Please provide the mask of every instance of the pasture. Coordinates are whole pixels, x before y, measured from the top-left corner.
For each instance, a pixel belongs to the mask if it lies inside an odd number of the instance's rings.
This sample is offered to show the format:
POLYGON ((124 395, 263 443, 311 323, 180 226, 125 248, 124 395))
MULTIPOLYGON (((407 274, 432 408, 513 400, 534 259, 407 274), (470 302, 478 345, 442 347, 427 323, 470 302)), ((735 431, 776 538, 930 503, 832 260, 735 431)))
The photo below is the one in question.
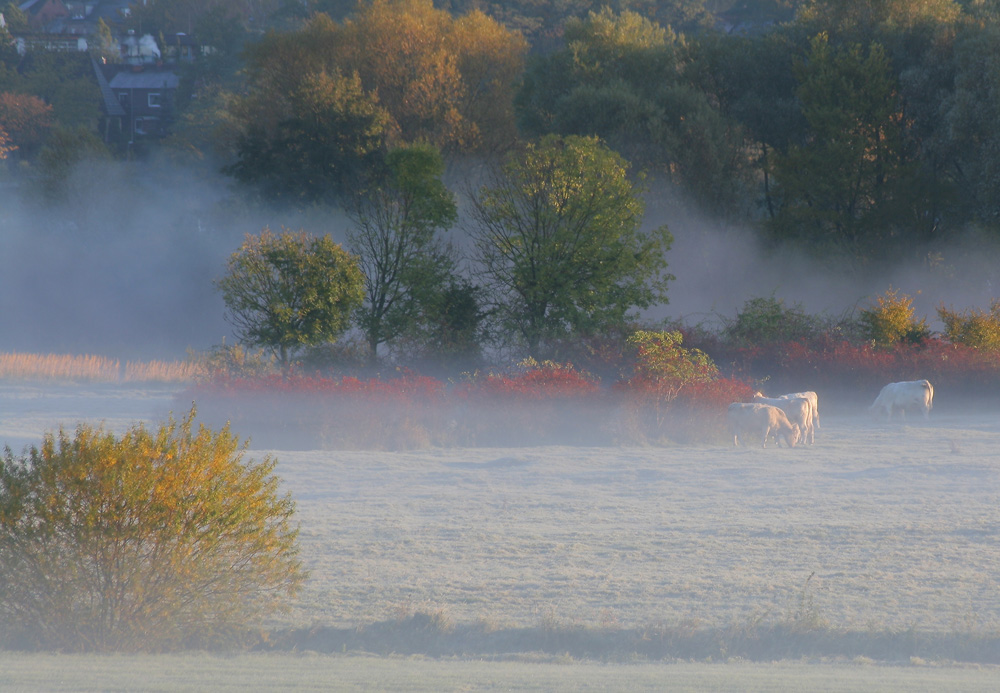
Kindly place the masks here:
MULTIPOLYGON (((535 666, 558 667, 568 678, 598 681, 590 667, 636 667, 656 678, 696 663, 719 676, 717 661, 744 670, 743 683, 783 668, 765 664, 780 659, 797 675, 860 676, 869 686, 839 686, 837 690, 893 690, 875 683, 889 665, 902 667, 899 682, 929 680, 943 672, 970 691, 995 675, 1000 653, 1000 408, 958 409, 955 398, 935 407, 930 421, 874 422, 864 413, 869 401, 824 406, 821 392, 822 425, 814 446, 734 449, 728 445, 612 448, 581 447, 465 448, 403 452, 250 450, 251 457, 270 453, 279 459, 277 472, 298 504, 302 553, 312 576, 290 611, 268 625, 272 652, 252 660, 279 669, 311 651, 328 667, 356 666, 385 673, 409 662, 432 678, 489 659, 487 680, 535 666)), ((111 430, 184 412, 191 404, 175 400, 176 387, 8 385, 0 386, 0 438, 16 452, 59 425, 104 421, 111 430)), ((30 655, 4 654, 0 683, 18 669, 11 662, 30 655)), ((372 683, 375 689, 422 690, 412 687, 372 683)), ((441 689, 460 687, 441 678, 441 689)))

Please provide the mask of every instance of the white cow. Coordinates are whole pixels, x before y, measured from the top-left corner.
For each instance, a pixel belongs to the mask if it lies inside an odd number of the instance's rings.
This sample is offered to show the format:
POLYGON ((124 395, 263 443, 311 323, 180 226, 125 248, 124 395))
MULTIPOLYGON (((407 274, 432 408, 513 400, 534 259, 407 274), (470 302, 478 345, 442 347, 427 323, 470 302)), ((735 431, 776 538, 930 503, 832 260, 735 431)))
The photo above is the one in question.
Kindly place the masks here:
POLYGON ((774 435, 778 446, 783 438, 788 447, 794 447, 799 440, 800 432, 798 425, 790 422, 784 412, 780 409, 771 405, 760 403, 737 403, 729 405, 727 416, 731 433, 734 440, 734 446, 738 446, 740 437, 754 436, 761 441, 762 447, 765 447, 769 436, 774 435))
POLYGON ((813 406, 809 399, 802 397, 790 397, 768 398, 758 393, 753 398, 753 402, 766 404, 777 407, 783 411, 791 423, 798 425, 804 443, 814 444, 814 430, 813 423, 814 419, 813 406))
MULTIPOLYGON (((818 396, 816 392, 812 391, 804 391, 802 392, 790 393, 777 396, 777 399, 790 399, 802 397, 808 399, 812 407, 812 423, 815 430, 820 428, 818 408, 818 396)), ((757 392, 756 396, 764 396, 762 392, 757 392)))
POLYGON ((891 420, 892 413, 896 408, 900 411, 901 417, 905 422, 905 409, 913 407, 921 410, 925 419, 928 419, 933 400, 933 387, 929 381, 925 380, 896 382, 885 385, 874 402, 868 410, 874 417, 885 411, 887 420, 891 420))

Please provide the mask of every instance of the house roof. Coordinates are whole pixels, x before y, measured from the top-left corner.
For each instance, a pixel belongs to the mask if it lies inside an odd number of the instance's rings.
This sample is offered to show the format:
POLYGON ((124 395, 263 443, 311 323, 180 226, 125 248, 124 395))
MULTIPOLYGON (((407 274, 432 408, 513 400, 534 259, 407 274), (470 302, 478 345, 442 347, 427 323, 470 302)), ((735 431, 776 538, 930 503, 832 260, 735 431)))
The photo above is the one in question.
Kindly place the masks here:
POLYGON ((123 117, 127 114, 112 90, 105 76, 96 60, 92 58, 91 62, 96 75, 98 84, 100 89, 105 110, 109 116, 118 116, 123 117))
POLYGON ((122 71, 115 75, 110 82, 110 88, 115 89, 176 89, 179 84, 179 78, 175 73, 168 71, 144 71, 140 72, 122 71))

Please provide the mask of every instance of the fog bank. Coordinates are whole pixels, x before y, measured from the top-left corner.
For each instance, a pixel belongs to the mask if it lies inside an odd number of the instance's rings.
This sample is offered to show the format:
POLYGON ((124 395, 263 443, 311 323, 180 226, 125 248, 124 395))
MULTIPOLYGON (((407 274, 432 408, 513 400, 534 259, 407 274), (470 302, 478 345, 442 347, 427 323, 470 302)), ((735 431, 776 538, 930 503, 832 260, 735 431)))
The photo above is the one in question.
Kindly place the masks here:
MULTIPOLYGON (((213 282, 224 274, 226 260, 248 233, 258 233, 264 226, 330 234, 341 243, 348 223, 342 216, 319 210, 293 212, 255 207, 237 199, 228 180, 219 174, 182 168, 160 161, 89 165, 77 170, 61 203, 45 203, 26 185, 0 181, 0 314, 3 326, 0 350, 45 353, 90 353, 122 359, 182 359, 188 349, 203 350, 234 338, 213 282)), ((775 252, 764 247, 752 230, 733 227, 693 212, 664 189, 649 193, 646 225, 667 224, 676 240, 668 255, 669 271, 677 277, 669 286, 669 304, 648 311, 647 316, 715 326, 732 317, 748 298, 772 296, 810 312, 836 317, 865 306, 891 286, 913 297, 917 317, 926 317, 933 330, 940 327, 934 310, 941 304, 953 309, 988 308, 1000 282, 997 246, 973 237, 936 249, 933 254, 886 271, 849 272, 794 251, 775 252)), ((448 236, 461 246, 461 223, 448 236)))

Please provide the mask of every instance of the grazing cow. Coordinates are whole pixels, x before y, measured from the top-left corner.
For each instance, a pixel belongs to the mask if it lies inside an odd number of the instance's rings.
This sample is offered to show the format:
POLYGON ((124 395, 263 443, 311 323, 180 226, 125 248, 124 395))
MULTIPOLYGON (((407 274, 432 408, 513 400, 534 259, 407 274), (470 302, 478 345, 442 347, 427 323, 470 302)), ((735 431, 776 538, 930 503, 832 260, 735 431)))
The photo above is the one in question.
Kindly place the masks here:
POLYGON ((925 380, 896 382, 885 385, 868 411, 874 416, 878 416, 883 410, 890 421, 894 410, 899 409, 901 417, 905 422, 905 410, 910 407, 918 408, 922 411, 924 419, 928 419, 933 400, 933 387, 929 381, 925 380))
POLYGON ((753 398, 753 402, 767 404, 781 409, 786 415, 790 422, 798 425, 802 436, 802 441, 807 444, 814 444, 813 407, 809 399, 802 397, 791 397, 769 398, 763 396, 758 393, 753 398))
POLYGON ((730 404, 727 416, 731 433, 734 441, 734 446, 738 446, 740 437, 746 441, 748 436, 756 436, 765 448, 769 436, 774 435, 778 446, 783 438, 788 447, 793 447, 797 444, 800 434, 799 426, 789 421, 782 409, 766 404, 758 403, 737 403, 730 404))
MULTIPOLYGON (((812 407, 812 423, 815 430, 820 428, 818 408, 818 396, 816 392, 812 391, 802 391, 804 392, 791 393, 780 395, 776 399, 790 399, 802 397, 808 399, 812 407)), ((755 396, 764 396, 762 392, 757 392, 755 396)))

